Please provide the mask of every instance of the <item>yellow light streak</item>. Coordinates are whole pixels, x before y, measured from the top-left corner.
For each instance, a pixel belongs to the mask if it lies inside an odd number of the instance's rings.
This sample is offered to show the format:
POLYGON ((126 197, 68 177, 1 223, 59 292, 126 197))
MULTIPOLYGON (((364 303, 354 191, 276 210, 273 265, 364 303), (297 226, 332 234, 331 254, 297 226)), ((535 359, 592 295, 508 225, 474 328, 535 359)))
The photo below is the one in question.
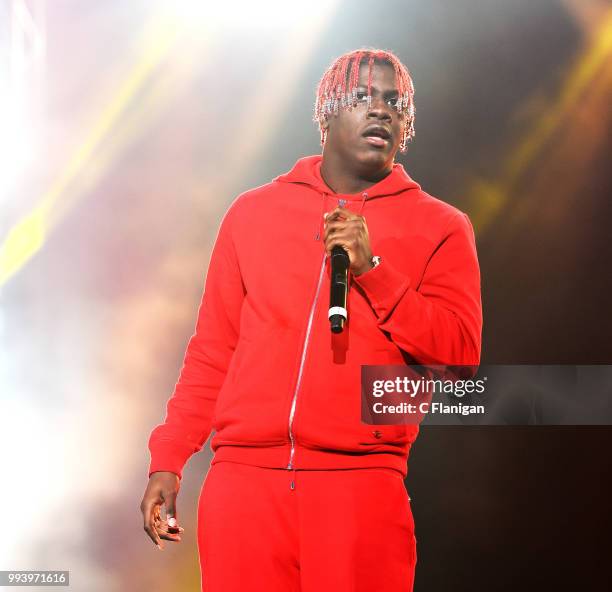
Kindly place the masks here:
POLYGON ((494 181, 474 180, 470 183, 468 191, 468 206, 476 233, 482 232, 494 219, 513 193, 529 166, 541 156, 551 140, 554 133, 571 120, 572 113, 588 90, 592 90, 592 85, 597 82, 599 93, 609 93, 609 77, 602 76, 602 72, 610 66, 612 50, 612 10, 608 10, 597 29, 591 36, 584 50, 574 63, 556 100, 552 100, 530 131, 522 138, 514 149, 510 150, 499 179, 494 181))
POLYGON ((115 126, 132 102, 135 97, 161 63, 176 40, 179 32, 175 22, 161 13, 152 18, 142 37, 138 59, 130 72, 63 170, 43 196, 39 204, 10 230, 0 248, 0 286, 4 284, 28 262, 42 247, 51 229, 72 205, 73 200, 67 192, 115 126))

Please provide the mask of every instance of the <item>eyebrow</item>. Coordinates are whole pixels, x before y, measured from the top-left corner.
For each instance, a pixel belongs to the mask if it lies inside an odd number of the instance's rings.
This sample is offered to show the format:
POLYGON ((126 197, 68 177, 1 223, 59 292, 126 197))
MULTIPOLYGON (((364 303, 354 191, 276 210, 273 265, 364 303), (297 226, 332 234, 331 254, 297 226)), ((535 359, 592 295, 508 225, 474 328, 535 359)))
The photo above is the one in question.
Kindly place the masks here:
MULTIPOLYGON (((384 95, 388 97, 390 96, 399 95, 399 93, 397 89, 392 89, 385 92, 384 95)), ((367 85, 361 84, 356 86, 357 91, 358 90, 363 90, 367 91, 367 85)), ((371 91, 374 93, 380 93, 379 89, 375 86, 371 84, 371 91)))

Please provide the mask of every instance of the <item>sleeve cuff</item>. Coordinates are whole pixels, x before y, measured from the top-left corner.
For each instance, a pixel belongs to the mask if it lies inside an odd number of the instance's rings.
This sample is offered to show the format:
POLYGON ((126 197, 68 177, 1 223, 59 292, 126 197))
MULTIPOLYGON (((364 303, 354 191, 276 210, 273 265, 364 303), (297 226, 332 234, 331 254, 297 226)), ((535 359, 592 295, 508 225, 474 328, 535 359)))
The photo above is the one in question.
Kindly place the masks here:
POLYGON ((393 267, 388 260, 382 259, 380 264, 364 273, 357 276, 353 276, 353 281, 362 288, 366 295, 379 320, 384 321, 391 313, 404 294, 410 287, 410 278, 406 276, 393 267))
POLYGON ((187 461, 193 453, 193 449, 176 443, 171 441, 164 441, 149 445, 151 457, 148 474, 149 479, 152 473, 159 471, 167 471, 177 474, 182 480, 182 471, 187 461))

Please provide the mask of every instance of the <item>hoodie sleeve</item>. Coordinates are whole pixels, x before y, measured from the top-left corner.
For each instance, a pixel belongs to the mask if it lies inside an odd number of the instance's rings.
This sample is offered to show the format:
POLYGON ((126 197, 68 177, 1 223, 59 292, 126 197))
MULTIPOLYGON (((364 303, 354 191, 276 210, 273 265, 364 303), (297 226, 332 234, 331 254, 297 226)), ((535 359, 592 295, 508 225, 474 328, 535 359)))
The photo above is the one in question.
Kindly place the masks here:
POLYGON ((167 402, 165 422, 156 426, 150 434, 149 447, 151 458, 149 476, 156 471, 170 471, 182 478, 182 469, 191 455, 201 450, 210 435, 217 396, 223 384, 238 338, 240 313, 245 293, 232 236, 232 206, 223 218, 212 252, 194 333, 188 343, 181 371, 173 393, 167 402))
POLYGON ((450 222, 442 240, 429 260, 420 285, 415 287, 410 277, 396 269, 390 261, 383 259, 379 265, 365 273, 354 277, 353 281, 363 289, 377 316, 380 329, 388 332, 393 342, 409 354, 420 364, 478 365, 480 361, 482 321, 482 311, 480 287, 480 275, 473 228, 467 215, 460 211, 450 222))

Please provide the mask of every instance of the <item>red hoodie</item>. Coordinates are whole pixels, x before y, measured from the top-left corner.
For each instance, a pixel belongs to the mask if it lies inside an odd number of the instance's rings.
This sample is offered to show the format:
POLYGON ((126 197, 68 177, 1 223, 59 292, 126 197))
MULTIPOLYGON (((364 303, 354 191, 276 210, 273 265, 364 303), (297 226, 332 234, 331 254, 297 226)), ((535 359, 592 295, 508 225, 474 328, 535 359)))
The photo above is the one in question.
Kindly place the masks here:
POLYGON ((391 467, 406 475, 408 451, 418 432, 418 425, 371 426, 361 423, 361 364, 480 364, 482 318, 479 269, 472 226, 466 213, 425 193, 398 163, 387 177, 360 194, 334 194, 320 176, 321 155, 299 159, 290 172, 235 198, 222 221, 211 257, 195 332, 189 343, 178 382, 168 403, 165 422, 154 428, 149 441, 151 460, 149 472, 170 471, 180 476, 187 459, 202 448, 214 428, 211 447, 215 455, 212 462, 227 460, 265 467, 309 469, 391 467), (366 217, 372 252, 381 257, 381 264, 359 276, 352 276, 347 302, 348 321, 342 334, 331 334, 328 318, 330 271, 323 240, 323 215, 340 204, 366 217))

